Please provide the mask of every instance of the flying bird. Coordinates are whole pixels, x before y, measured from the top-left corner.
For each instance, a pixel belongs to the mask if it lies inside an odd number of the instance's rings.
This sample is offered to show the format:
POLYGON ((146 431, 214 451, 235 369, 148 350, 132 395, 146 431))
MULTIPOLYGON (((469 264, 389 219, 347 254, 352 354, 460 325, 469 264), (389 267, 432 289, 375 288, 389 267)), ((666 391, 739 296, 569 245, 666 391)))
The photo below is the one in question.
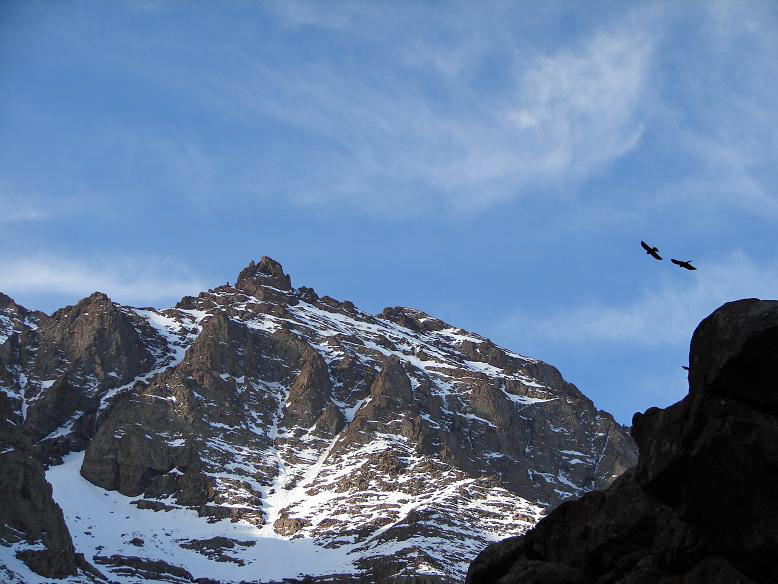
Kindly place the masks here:
POLYGON ((645 249, 647 254, 650 255, 657 260, 662 260, 662 257, 658 253, 658 247, 651 247, 643 241, 641 241, 641 246, 645 249))
POLYGON ((678 265, 679 267, 684 268, 688 270, 696 270, 697 268, 691 265, 691 260, 687 261, 683 261, 671 258, 671 262, 674 264, 678 265))

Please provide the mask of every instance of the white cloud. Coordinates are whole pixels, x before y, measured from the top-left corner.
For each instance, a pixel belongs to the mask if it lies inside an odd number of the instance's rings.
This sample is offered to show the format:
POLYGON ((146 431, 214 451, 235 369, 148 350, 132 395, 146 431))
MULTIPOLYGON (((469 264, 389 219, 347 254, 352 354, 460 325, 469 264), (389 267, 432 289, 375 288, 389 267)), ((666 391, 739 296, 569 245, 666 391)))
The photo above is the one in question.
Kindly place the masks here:
POLYGON ((642 6, 615 18, 601 18, 595 30, 589 22, 548 44, 525 33, 518 21, 534 22, 538 29, 551 31, 561 11, 553 6, 523 10, 508 2, 487 11, 462 3, 451 3, 445 12, 407 4, 400 10, 378 4, 344 3, 338 11, 319 3, 291 2, 273 6, 285 24, 294 29, 316 27, 349 41, 370 39, 371 60, 279 62, 245 53, 252 66, 242 80, 211 83, 219 91, 214 100, 248 116, 269 115, 323 139, 325 146, 285 192, 303 203, 336 200, 403 212, 418 206, 469 211, 552 190, 570 193, 589 178, 605 173, 610 165, 640 145, 643 135, 653 132, 654 146, 688 162, 685 174, 644 197, 660 202, 694 199, 699 206, 714 201, 725 206, 778 214, 778 197, 769 189, 777 151, 770 130, 778 119, 774 99, 777 12, 768 4, 715 2, 701 11, 666 5, 642 6), (497 81, 481 74, 488 67, 498 67, 497 81))
POLYGON ((700 262, 696 272, 679 271, 667 279, 656 289, 645 291, 631 303, 620 306, 608 306, 601 304, 590 304, 574 306, 545 317, 536 318, 517 313, 505 320, 504 328, 521 331, 526 338, 536 336, 559 343, 582 344, 594 342, 605 343, 629 343, 646 346, 671 345, 683 345, 688 343, 695 328, 700 321, 725 302, 750 297, 773 299, 778 295, 778 260, 756 262, 738 251, 718 261, 700 262))
POLYGON ((191 26, 111 31, 109 40, 67 29, 72 53, 139 77, 144 83, 171 90, 187 112, 194 106, 210 128, 240 126, 232 149, 224 136, 212 141, 210 131, 187 133, 177 126, 119 122, 137 137, 131 160, 148 177, 168 177, 162 190, 215 198, 245 196, 290 198, 302 203, 343 202, 403 215, 417 208, 467 212, 522 198, 574 192, 588 179, 605 175, 614 162, 641 147, 633 173, 670 161, 671 171, 654 192, 624 197, 623 183, 602 191, 618 205, 684 199, 703 205, 706 199, 759 211, 765 205, 778 208, 770 188, 776 151, 770 129, 775 127, 775 13, 770 4, 715 2, 701 10, 655 2, 617 13, 601 5, 493 3, 488 10, 475 3, 450 2, 444 7, 421 3, 311 2, 293 1, 244 6, 233 14, 203 6, 191 26), (85 35, 98 39, 84 46, 85 35))
POLYGON ((399 203, 413 205, 422 200, 466 211, 525 195, 527 188, 538 183, 572 186, 598 172, 633 148, 643 132, 639 106, 651 44, 639 35, 614 35, 599 33, 575 50, 564 50, 552 55, 530 54, 516 55, 512 47, 504 52, 515 57, 504 65, 514 77, 511 89, 480 86, 465 73, 438 78, 446 95, 447 105, 398 79, 344 76, 343 70, 302 67, 296 74, 262 71, 280 91, 264 94, 258 108, 337 144, 338 155, 333 155, 320 168, 312 168, 309 182, 300 184, 303 200, 316 201, 338 198, 385 207, 399 203))
POLYGON ((104 292, 116 302, 134 305, 150 305, 158 301, 171 301, 188 294, 195 294, 205 288, 202 281, 191 270, 172 259, 155 257, 133 257, 102 259, 93 261, 75 260, 43 255, 25 257, 0 257, 0 290, 10 295, 33 294, 61 295, 70 297, 83 298, 96 291, 104 292))
POLYGON ((16 207, 15 205, 10 208, 5 208, 0 201, 0 223, 8 223, 32 221, 42 220, 48 216, 42 210, 31 207, 23 208, 16 207))
POLYGON ((408 4, 401 10, 381 4, 348 3, 335 10, 317 3, 295 2, 269 5, 294 34, 303 35, 306 27, 317 27, 337 38, 338 50, 311 56, 269 42, 258 47, 249 42, 222 55, 226 67, 171 70, 171 63, 145 60, 134 65, 159 82, 173 85, 184 95, 250 125, 269 118, 296 129, 289 135, 306 137, 292 161, 270 148, 287 171, 269 181, 264 167, 267 151, 247 152, 240 178, 225 171, 231 165, 205 146, 199 156, 182 158, 182 177, 189 167, 195 191, 203 185, 196 178, 207 160, 219 190, 246 191, 256 196, 281 195, 309 204, 336 200, 402 214, 417 207, 470 211, 526 196, 539 185, 569 191, 634 148, 643 131, 641 102, 652 55, 653 37, 640 31, 640 19, 609 25, 573 41, 561 41, 551 51, 527 41, 515 26, 525 12, 514 5, 499 6, 494 13, 465 3, 450 5, 446 11, 408 4), (353 44, 368 53, 341 58, 340 44, 353 44))
POLYGON ((518 108, 507 113, 508 117, 522 133, 516 136, 517 148, 531 153, 521 170, 530 179, 534 173, 552 178, 585 178, 621 156, 635 146, 643 130, 639 106, 644 87, 652 44, 647 36, 639 34, 612 34, 598 33, 579 51, 564 51, 554 55, 537 57, 523 74, 518 108))
MULTIPOLYGON (((399 34, 396 52, 374 71, 350 70, 333 64, 304 63, 291 74, 264 63, 256 87, 270 79, 281 99, 259 99, 259 109, 337 143, 340 152, 298 184, 300 200, 317 201, 340 198, 374 206, 415 205, 422 201, 466 211, 539 192, 536 186, 557 186, 569 192, 638 146, 644 133, 652 131, 661 148, 688 162, 685 175, 648 196, 660 203, 695 200, 701 206, 714 202, 726 208, 739 207, 758 214, 778 214, 778 195, 773 189, 778 145, 770 131, 778 122, 775 92, 778 12, 772 4, 755 2, 740 4, 718 1, 696 12, 670 6, 640 7, 573 40, 559 39, 547 50, 535 39, 527 42, 512 25, 518 16, 504 5, 488 13, 455 3, 448 14, 435 14, 434 34, 420 25, 431 17, 424 9, 385 10, 356 3, 336 12, 315 3, 299 2, 286 5, 285 19, 293 26, 318 26, 348 37, 375 37, 382 46, 388 31, 399 34), (493 59, 499 63, 501 81, 492 85, 477 73, 493 59), (416 91, 415 74, 435 82, 440 96, 416 91), (687 30, 691 19, 697 28, 687 30)), ((559 13, 534 8, 541 27, 547 27, 559 13)))

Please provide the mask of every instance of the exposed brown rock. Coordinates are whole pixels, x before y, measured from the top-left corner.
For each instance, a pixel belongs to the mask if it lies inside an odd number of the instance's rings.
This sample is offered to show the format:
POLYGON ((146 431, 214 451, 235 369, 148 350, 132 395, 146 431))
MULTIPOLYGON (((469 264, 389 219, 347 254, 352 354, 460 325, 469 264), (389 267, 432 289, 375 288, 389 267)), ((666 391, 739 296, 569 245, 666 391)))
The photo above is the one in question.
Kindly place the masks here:
MULTIPOLYGON (((81 474, 95 485, 140 498, 135 504, 146 513, 188 507, 208 522, 245 520, 258 526, 272 523, 277 532, 313 540, 324 549, 357 543, 360 574, 323 576, 320 581, 409 582, 458 581, 464 564, 495 532, 513 533, 534 523, 542 508, 610 481, 634 461, 634 446, 622 427, 590 402, 553 367, 504 350, 485 339, 410 308, 389 308, 378 318, 361 312, 353 303, 294 288, 278 262, 265 258, 241 271, 236 287, 222 286, 182 300, 174 310, 124 308, 99 293, 48 318, 5 303, 0 359, 0 413, 9 424, 0 426, 0 438, 22 434, 38 441, 34 455, 54 465, 65 452, 86 448, 81 474), (436 569, 447 576, 417 576, 418 570, 436 569)), ((188 566, 169 566, 126 556, 127 549, 95 549, 108 574, 189 582, 188 566)), ((203 540, 197 549, 230 562, 230 546, 203 540)), ((143 554, 154 554, 151 536, 143 535, 143 554)))
POLYGON ((236 285, 237 288, 259 298, 266 299, 272 299, 277 297, 268 288, 274 288, 283 291, 287 291, 291 290, 291 280, 289 276, 285 274, 281 265, 270 258, 263 256, 258 265, 253 261, 245 268, 240 273, 236 285), (262 290, 263 287, 267 289, 262 290))
POLYGON ((17 552, 17 556, 21 559, 35 572, 45 577, 60 578, 76 574, 78 562, 73 545, 60 508, 52 499, 52 489, 45 479, 43 467, 22 444, 15 447, 5 447, 0 455, 0 544, 7 545, 24 542, 34 549, 17 552), (42 544, 44 549, 38 549, 37 544, 42 544))
POLYGON ((327 405, 331 394, 331 381, 325 362, 319 353, 307 347, 302 355, 302 369, 295 379, 290 388, 287 406, 282 423, 285 426, 290 427, 296 425, 306 428, 311 427, 320 416, 327 405))
POLYGON ((243 560, 235 558, 229 554, 228 550, 232 550, 237 547, 253 547, 256 542, 252 540, 241 541, 219 536, 207 539, 199 540, 191 540, 181 543, 180 547, 197 551, 203 555, 218 562, 228 562, 237 564, 242 566, 246 564, 243 560))

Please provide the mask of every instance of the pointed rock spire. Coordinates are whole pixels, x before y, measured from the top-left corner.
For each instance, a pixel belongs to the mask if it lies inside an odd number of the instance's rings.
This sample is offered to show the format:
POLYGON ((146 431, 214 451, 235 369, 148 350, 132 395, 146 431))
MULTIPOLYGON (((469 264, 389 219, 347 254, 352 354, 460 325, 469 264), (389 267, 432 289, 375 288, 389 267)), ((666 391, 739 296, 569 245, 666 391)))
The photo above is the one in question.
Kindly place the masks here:
POLYGON ((405 404, 410 404, 413 400, 413 394, 410 381, 402 366, 400 360, 395 356, 390 356, 385 359, 383 367, 377 378, 373 383, 371 387, 371 396, 379 402, 382 403, 388 400, 395 400, 405 404))
POLYGON ((289 276, 284 273, 282 265, 276 261, 264 255, 258 264, 253 261, 245 268, 241 271, 237 279, 236 287, 250 294, 254 295, 260 287, 267 286, 285 291, 291 290, 291 280, 289 276))

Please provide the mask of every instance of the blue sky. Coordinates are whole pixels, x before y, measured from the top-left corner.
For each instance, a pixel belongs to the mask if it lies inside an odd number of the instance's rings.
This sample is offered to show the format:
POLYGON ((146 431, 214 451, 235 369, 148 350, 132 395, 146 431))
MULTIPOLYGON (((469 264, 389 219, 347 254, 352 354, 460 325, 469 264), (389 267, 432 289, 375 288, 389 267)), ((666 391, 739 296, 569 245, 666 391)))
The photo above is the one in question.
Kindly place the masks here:
POLYGON ((1 0, 0 22, 0 289, 26 306, 51 311, 99 289, 126 304, 170 306, 181 296, 235 279, 242 265, 265 254, 281 261, 296 285, 306 285, 376 313, 389 304, 413 306, 556 366, 602 408, 629 424, 633 412, 671 403, 684 396, 689 337, 698 321, 725 301, 742 297, 778 298, 778 4, 774 2, 296 2, 48 2, 1 0), (693 259, 699 270, 691 273, 643 255, 640 239, 656 244, 665 258, 693 259))

